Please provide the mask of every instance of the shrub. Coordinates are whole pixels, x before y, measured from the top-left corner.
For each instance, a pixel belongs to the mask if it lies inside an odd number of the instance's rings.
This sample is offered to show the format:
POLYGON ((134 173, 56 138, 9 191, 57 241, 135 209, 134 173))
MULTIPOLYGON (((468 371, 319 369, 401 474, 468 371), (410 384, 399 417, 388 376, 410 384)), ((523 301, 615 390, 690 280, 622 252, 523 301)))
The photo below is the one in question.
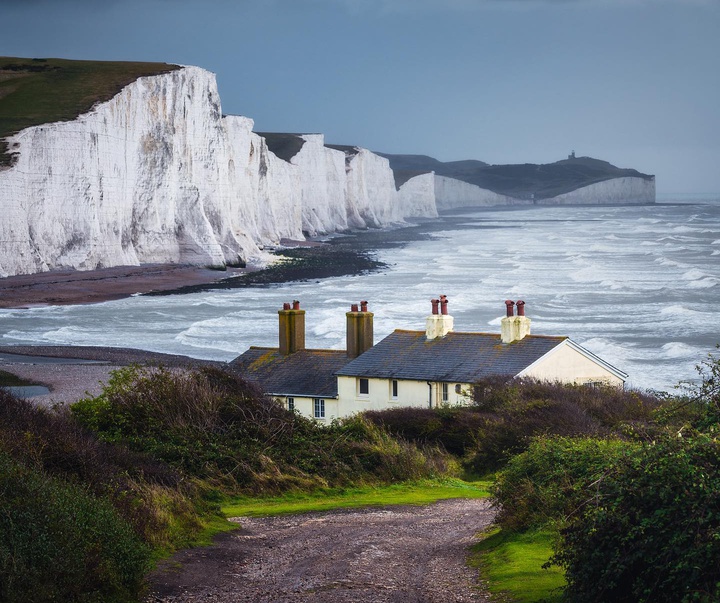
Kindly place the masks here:
POLYGON ((430 449, 425 455, 415 447, 397 442, 382 430, 359 418, 337 421, 325 427, 285 409, 239 376, 216 369, 180 370, 131 367, 115 372, 101 396, 80 401, 72 407, 72 412, 82 424, 95 431, 103 440, 125 444, 133 450, 145 452, 172 465, 184 473, 209 482, 228 493, 246 492, 255 493, 329 485, 345 485, 365 481, 407 479, 427 476, 443 470, 444 456, 430 449))
POLYGON ((80 487, 67 484, 26 467, 0 452, 0 581, 0 600, 9 603, 35 601, 62 601, 70 603, 105 603, 136 600, 148 565, 149 550, 139 539, 128 524, 118 516, 110 504, 91 496, 80 487))
POLYGON ((19 462, 35 470, 75 484, 80 484, 95 496, 107 498, 143 539, 154 546, 167 548, 187 543, 202 528, 199 515, 213 512, 209 506, 201 502, 197 489, 175 469, 144 454, 131 451, 124 446, 103 442, 78 424, 64 407, 53 409, 39 407, 26 400, 20 400, 6 392, 0 391, 0 449, 19 462))
POLYGON ((635 450, 637 445, 615 439, 601 439, 554 437, 541 437, 532 441, 527 450, 511 459, 505 468, 498 474, 493 490, 494 504, 499 510, 496 520, 503 528, 520 530, 552 524, 559 527, 583 511, 586 505, 594 501, 597 495, 597 484, 612 468, 617 459, 635 450))
POLYGON ((720 442, 718 438, 718 413, 720 386, 720 358, 711 357, 699 366, 701 382, 692 387, 688 396, 671 410, 675 411, 691 405, 697 407, 693 425, 685 425, 679 430, 659 435, 630 454, 618 458, 613 470, 597 482, 597 495, 590 506, 564 530, 554 561, 565 567, 568 581, 568 599, 572 601, 627 603, 713 602, 720 600, 720 442))
POLYGON ((526 379, 510 379, 492 378, 477 384, 473 391, 473 405, 468 407, 431 409, 419 408, 405 408, 365 413, 371 421, 388 429, 392 433, 415 442, 441 446, 452 453, 462 457, 466 469, 477 474, 483 474, 500 469, 516 454, 523 452, 535 436, 552 435, 574 437, 586 436, 604 438, 623 437, 627 435, 647 437, 657 432, 656 411, 669 403, 651 394, 608 387, 575 386, 542 382, 526 379))
POLYGON ((707 434, 689 438, 666 437, 644 446, 635 454, 620 459, 614 471, 598 482, 597 496, 584 514, 562 532, 562 541, 554 561, 565 567, 568 584, 568 597, 570 601, 626 603, 720 601, 720 442, 707 434))

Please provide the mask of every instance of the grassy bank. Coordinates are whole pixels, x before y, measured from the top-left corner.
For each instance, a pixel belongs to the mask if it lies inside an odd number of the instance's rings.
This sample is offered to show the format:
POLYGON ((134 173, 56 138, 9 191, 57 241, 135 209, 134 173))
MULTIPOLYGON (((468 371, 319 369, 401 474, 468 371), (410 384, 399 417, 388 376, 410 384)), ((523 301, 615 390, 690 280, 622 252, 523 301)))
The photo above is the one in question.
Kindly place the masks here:
POLYGON ((224 502, 221 506, 223 513, 229 517, 244 516, 268 516, 329 510, 394 505, 421 505, 454 498, 484 498, 490 496, 490 482, 486 481, 469 483, 458 479, 444 479, 442 480, 428 480, 370 487, 331 489, 309 493, 290 493, 282 496, 265 498, 239 497, 224 502))
POLYGON ((558 567, 543 568, 544 564, 552 557, 554 551, 553 546, 557 533, 551 530, 540 530, 522 533, 501 530, 496 527, 488 532, 479 543, 472 547, 468 563, 472 567, 478 570, 488 585, 488 590, 495 596, 518 603, 559 603, 562 599, 562 590, 565 585, 564 572, 558 567))

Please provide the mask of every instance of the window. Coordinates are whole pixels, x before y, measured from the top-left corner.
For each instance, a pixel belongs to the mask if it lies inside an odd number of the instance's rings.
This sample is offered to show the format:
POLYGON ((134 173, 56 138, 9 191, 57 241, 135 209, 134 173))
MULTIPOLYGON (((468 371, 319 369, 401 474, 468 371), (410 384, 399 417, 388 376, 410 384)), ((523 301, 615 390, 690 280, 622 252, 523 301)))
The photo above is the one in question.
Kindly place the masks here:
POLYGON ((295 409, 295 402, 293 397, 288 397, 287 400, 287 406, 289 411, 294 411, 295 409))
POLYGON ((442 401, 444 402, 448 402, 449 398, 448 387, 448 383, 442 383, 442 401))
POLYGON ((392 380, 391 387, 391 396, 394 400, 398 398, 398 381, 396 380, 392 380))
POLYGON ((320 419, 325 418, 325 399, 315 398, 314 401, 314 417, 320 419))
POLYGON ((455 387, 455 393, 457 394, 461 394, 462 392, 462 388, 461 384, 456 384, 455 387))
POLYGON ((369 395, 369 380, 366 378, 360 378, 358 381, 358 391, 359 395, 369 395))

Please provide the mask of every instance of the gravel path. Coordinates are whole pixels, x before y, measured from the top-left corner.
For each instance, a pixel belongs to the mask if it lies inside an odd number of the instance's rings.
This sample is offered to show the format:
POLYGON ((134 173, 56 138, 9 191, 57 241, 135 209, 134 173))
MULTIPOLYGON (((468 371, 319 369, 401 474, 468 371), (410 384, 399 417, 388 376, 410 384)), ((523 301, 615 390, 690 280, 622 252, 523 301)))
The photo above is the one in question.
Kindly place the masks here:
POLYGON ((340 603, 457 603, 489 601, 477 579, 476 572, 465 566, 467 548, 477 533, 491 524, 493 513, 486 499, 462 500, 443 501, 423 507, 406 506, 306 514, 266 518, 239 518, 240 531, 222 536, 215 546, 183 551, 168 561, 151 576, 151 593, 146 601, 156 603, 241 603, 340 603))

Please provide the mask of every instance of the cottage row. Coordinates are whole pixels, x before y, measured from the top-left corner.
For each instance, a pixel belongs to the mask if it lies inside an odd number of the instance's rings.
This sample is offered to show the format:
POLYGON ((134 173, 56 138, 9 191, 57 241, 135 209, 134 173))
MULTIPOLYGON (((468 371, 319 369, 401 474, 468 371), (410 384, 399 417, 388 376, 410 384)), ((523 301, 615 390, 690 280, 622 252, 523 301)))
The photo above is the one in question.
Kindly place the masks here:
POLYGON ((623 387, 627 375, 566 337, 531 335, 524 302, 506 301, 506 316, 501 320, 501 334, 463 332, 453 331, 454 322, 448 311, 448 298, 431 299, 431 313, 427 318, 424 332, 398 329, 377 343, 373 343, 373 316, 365 300, 346 313, 347 335, 346 350, 305 349, 305 312, 298 301, 285 304, 279 312, 279 348, 253 347, 231 362, 232 366, 290 409, 319 420, 331 420, 364 411, 410 406, 430 408, 468 403, 472 394, 472 386, 480 380, 495 376, 532 378, 540 380, 573 384, 599 384, 623 387))

